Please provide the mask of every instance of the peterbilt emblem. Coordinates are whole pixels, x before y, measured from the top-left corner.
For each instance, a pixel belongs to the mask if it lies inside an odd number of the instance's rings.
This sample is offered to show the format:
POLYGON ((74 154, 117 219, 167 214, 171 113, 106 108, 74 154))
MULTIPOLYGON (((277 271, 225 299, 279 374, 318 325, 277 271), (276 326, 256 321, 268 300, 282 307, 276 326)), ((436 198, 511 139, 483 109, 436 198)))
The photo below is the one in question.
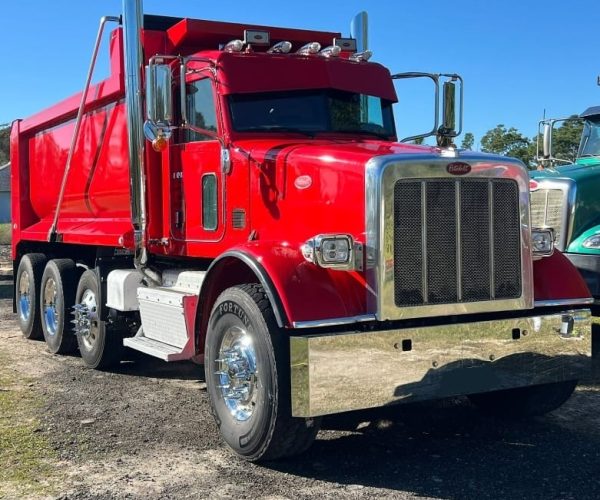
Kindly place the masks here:
POLYGON ((530 191, 534 191, 538 189, 539 187, 539 186, 538 182, 532 179, 529 181, 529 185, 530 191))
POLYGON ((468 164, 463 162, 454 162, 447 165, 446 169, 449 174, 456 175, 464 175, 470 173, 472 167, 468 164))

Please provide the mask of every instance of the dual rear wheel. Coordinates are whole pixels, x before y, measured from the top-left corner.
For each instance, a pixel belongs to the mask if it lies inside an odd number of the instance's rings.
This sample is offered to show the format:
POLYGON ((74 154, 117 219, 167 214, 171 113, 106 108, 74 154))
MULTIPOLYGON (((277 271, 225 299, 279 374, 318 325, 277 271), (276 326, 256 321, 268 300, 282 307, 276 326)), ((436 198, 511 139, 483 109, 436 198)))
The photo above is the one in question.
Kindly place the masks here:
POLYGON ((99 317, 99 306, 101 298, 101 288, 97 273, 92 270, 81 271, 71 259, 53 259, 48 261, 45 255, 30 253, 22 258, 16 275, 16 301, 19 324, 24 336, 29 339, 44 339, 50 352, 54 354, 65 354, 73 352, 78 349, 85 364, 91 368, 105 369, 116 364, 120 361, 122 350, 122 335, 99 317))

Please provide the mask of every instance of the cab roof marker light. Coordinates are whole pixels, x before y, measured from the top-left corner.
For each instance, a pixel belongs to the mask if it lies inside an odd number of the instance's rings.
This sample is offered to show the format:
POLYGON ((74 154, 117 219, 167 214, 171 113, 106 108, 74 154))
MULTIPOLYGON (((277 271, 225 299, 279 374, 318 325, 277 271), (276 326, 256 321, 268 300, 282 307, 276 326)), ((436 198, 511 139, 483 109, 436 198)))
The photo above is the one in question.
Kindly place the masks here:
POLYGON ((341 47, 333 45, 325 48, 319 52, 320 56, 328 58, 333 57, 337 57, 340 55, 341 51, 341 47))
POLYGON ((296 54, 303 55, 310 55, 318 53, 321 48, 321 47, 320 43, 316 42, 310 42, 301 47, 296 53, 296 54))
POLYGON ((356 53, 352 55, 348 58, 352 61, 359 62, 365 62, 369 60, 372 56, 372 51, 368 50, 364 50, 366 51, 356 53))
POLYGON ((244 43, 242 40, 237 39, 229 42, 223 47, 223 50, 227 52, 239 52, 243 49, 244 43))
POLYGON ((282 41, 278 43, 277 43, 267 50, 267 53, 274 54, 281 54, 281 53, 285 54, 289 53, 292 47, 292 44, 288 41, 282 41))

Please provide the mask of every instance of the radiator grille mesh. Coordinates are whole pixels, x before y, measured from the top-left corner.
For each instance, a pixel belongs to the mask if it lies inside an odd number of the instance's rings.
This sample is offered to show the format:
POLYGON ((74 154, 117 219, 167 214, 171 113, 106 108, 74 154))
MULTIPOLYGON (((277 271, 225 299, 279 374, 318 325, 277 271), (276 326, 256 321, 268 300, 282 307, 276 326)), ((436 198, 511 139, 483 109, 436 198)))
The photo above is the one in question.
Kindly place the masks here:
POLYGON ((518 185, 513 181, 506 179, 437 179, 417 180, 398 180, 394 187, 394 280, 395 302, 397 307, 496 300, 518 298, 521 294, 521 253, 519 199, 518 185))

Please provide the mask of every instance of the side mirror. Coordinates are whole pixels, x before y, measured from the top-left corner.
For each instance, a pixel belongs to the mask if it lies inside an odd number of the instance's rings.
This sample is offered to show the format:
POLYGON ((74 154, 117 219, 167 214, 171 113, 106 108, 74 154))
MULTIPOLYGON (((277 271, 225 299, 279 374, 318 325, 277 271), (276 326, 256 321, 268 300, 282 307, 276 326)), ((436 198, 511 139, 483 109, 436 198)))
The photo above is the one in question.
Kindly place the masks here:
POLYGON ((155 123, 170 123, 173 117, 172 84, 172 75, 170 66, 163 64, 154 64, 146 67, 146 103, 147 119, 155 123))
POLYGON ((446 135, 453 136, 455 135, 456 123, 456 89, 455 84, 451 81, 446 81, 443 85, 443 113, 442 126, 446 135))
POLYGON ((543 159, 550 159, 552 156, 552 123, 545 123, 543 131, 543 159))
POLYGON ((166 147, 171 135, 171 123, 173 116, 172 85, 172 74, 170 66, 165 64, 151 64, 146 67, 146 113, 147 119, 144 125, 144 135, 152 144, 154 150, 158 152, 163 151, 166 147))

